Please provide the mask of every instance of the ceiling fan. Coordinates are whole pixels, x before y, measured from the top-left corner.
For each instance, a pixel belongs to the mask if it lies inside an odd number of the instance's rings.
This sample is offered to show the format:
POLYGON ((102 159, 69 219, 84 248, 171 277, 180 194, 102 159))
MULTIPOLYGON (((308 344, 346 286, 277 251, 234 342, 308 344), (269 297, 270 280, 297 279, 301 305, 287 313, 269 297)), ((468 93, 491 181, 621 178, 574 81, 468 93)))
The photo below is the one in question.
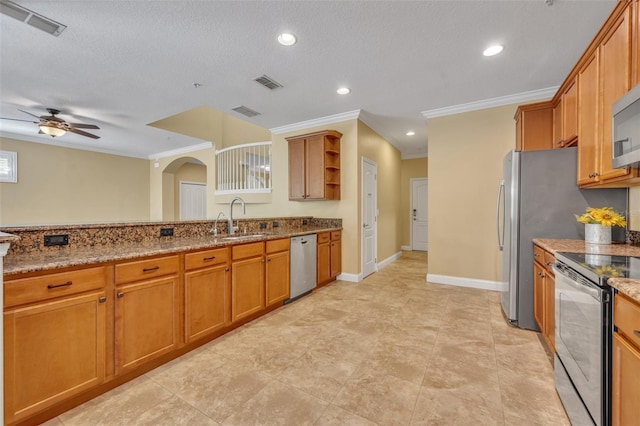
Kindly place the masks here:
POLYGON ((61 136, 68 132, 95 139, 99 139, 99 136, 78 129, 99 129, 99 127, 92 124, 70 123, 56 116, 61 113, 59 110, 51 108, 47 108, 47 110, 50 115, 37 116, 29 112, 22 110, 18 110, 24 113, 33 116, 40 121, 37 121, 0 117, 0 119, 27 122, 31 122, 39 125, 39 134, 46 134, 55 137, 61 136))

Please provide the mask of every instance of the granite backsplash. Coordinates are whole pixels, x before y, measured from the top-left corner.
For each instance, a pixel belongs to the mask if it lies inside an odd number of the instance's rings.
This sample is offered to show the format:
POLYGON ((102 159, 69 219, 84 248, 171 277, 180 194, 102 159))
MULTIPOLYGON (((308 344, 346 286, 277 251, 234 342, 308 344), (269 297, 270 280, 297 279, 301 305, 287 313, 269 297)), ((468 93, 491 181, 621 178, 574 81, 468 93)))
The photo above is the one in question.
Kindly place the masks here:
MULTIPOLYGON (((117 244, 125 242, 132 243, 146 242, 170 237, 160 237, 161 228, 173 228, 173 236, 178 238, 207 236, 211 233, 215 221, 211 220, 192 221, 145 222, 69 225, 56 225, 13 227, 0 227, 0 231, 19 236, 19 241, 12 242, 7 254, 26 254, 32 252, 45 250, 49 251, 70 248, 92 247, 117 244), (68 234, 68 245, 62 246, 44 246, 44 236, 68 234)), ((241 219, 237 220, 240 232, 244 232, 245 228, 248 233, 267 232, 277 229, 285 231, 298 229, 302 227, 305 220, 306 225, 327 228, 342 228, 342 219, 303 217, 280 217, 278 218, 263 218, 241 219)), ((217 221, 218 235, 227 233, 227 219, 217 221)))

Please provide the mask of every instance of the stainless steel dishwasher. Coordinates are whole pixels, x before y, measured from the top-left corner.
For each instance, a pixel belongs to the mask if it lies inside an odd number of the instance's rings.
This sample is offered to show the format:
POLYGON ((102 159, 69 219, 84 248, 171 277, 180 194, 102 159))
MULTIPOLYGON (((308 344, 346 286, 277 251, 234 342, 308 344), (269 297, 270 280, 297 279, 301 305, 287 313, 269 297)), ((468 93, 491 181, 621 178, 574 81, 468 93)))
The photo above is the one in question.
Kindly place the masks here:
POLYGON ((310 234, 308 235, 298 236, 290 238, 290 298, 285 301, 285 303, 290 302, 311 292, 316 286, 316 246, 317 238, 316 234, 310 234))

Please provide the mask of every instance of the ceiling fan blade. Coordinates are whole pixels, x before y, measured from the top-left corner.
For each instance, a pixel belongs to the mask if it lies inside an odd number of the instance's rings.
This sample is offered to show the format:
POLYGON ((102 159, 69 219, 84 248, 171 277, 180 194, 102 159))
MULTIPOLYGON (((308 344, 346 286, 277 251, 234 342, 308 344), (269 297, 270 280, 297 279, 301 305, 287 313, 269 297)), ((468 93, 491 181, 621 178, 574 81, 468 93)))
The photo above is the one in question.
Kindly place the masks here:
POLYGON ((91 124, 73 123, 68 123, 69 125, 70 126, 74 128, 87 129, 101 129, 96 125, 91 124))
POLYGON ((39 123, 31 120, 16 119, 12 118, 0 117, 0 119, 7 120, 17 121, 24 122, 35 123, 39 123))
POLYGON ((69 128, 68 131, 70 132, 95 139, 99 139, 100 137, 96 135, 91 134, 87 132, 73 128, 69 128))
POLYGON ((20 111, 27 114, 32 116, 38 119, 40 119, 40 117, 35 115, 35 114, 30 113, 30 112, 18 109, 20 111))

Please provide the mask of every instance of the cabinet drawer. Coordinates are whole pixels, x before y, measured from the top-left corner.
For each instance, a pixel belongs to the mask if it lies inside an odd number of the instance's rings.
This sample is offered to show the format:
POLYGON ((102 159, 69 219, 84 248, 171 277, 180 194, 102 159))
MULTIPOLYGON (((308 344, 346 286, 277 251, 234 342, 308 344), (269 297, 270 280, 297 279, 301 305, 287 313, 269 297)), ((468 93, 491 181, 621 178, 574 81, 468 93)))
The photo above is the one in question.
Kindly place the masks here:
POLYGON ((119 264, 115 266, 115 280, 117 284, 136 281, 166 275, 179 273, 179 259, 176 254, 175 256, 162 257, 158 258, 125 263, 119 264))
POLYGON ((232 259, 234 260, 252 257, 264 255, 264 246, 263 242, 257 242, 259 243, 254 243, 232 246, 232 259))
POLYGON ((634 302, 616 293, 614 307, 614 322, 617 327, 619 332, 623 334, 640 349, 640 306, 634 302))
POLYGON ((191 270, 203 267, 227 263, 229 259, 229 253, 228 248, 225 248, 201 251, 187 254, 185 256, 185 270, 191 270))
POLYGON ((533 249, 533 260, 538 262, 543 265, 544 265, 544 256, 545 250, 540 247, 534 244, 533 249))
POLYGON ((326 243, 330 241, 330 233, 328 232, 325 232, 317 234, 317 243, 319 244, 326 243))
POLYGON ((332 231, 330 234, 330 238, 332 241, 336 241, 341 239, 341 231, 332 231))
POLYGON ((266 242, 266 253, 272 253, 289 250, 290 246, 290 238, 284 238, 286 239, 270 240, 266 242))
POLYGON ((544 254, 544 264, 548 272, 552 274, 554 273, 552 267, 555 262, 555 256, 551 253, 545 251, 544 254))
POLYGON ((4 283, 4 308, 8 307, 45 300, 105 287, 107 274, 106 267, 97 267, 93 268, 52 274, 36 277, 13 280, 4 283))

